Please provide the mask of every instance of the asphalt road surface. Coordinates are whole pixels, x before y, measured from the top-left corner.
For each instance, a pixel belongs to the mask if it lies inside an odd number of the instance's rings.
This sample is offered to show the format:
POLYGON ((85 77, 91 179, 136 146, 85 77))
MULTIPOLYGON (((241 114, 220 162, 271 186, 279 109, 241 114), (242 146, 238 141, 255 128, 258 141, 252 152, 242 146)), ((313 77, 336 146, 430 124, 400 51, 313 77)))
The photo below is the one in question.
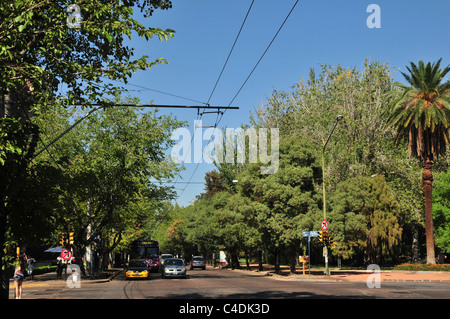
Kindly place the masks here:
POLYGON ((283 299, 334 299, 338 298, 353 299, 370 299, 379 298, 402 299, 450 299, 450 283, 418 282, 381 282, 381 288, 368 288, 365 282, 347 282, 320 280, 295 279, 277 279, 255 273, 207 268, 207 270, 189 270, 187 279, 179 278, 162 279, 160 274, 152 272, 150 280, 135 279, 129 280, 124 277, 126 273, 122 272, 111 281, 107 282, 93 283, 81 282, 80 288, 67 288, 63 284, 57 285, 24 285, 23 299, 146 299, 159 300, 176 299, 191 300, 212 299, 252 299, 256 300, 283 299))

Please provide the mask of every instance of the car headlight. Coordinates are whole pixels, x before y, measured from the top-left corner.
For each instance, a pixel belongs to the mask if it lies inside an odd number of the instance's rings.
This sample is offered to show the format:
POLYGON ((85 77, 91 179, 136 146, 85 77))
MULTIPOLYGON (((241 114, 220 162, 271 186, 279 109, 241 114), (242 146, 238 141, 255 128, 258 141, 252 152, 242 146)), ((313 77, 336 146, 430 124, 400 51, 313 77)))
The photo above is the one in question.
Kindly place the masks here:
POLYGON ((184 266, 181 270, 182 272, 187 270, 186 269, 184 266))

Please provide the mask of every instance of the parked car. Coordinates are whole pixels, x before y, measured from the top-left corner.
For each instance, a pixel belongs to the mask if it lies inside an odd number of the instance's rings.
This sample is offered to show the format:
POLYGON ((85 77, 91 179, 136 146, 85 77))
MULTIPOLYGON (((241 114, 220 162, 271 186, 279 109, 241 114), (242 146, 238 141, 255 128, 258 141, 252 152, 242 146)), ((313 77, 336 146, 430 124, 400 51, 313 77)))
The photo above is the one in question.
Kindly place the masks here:
POLYGON ((202 268, 204 271, 206 268, 206 264, 205 260, 203 256, 194 256, 192 259, 190 266, 190 268, 191 270, 195 268, 202 268))
POLYGON ((162 278, 173 277, 182 277, 186 278, 187 273, 185 264, 183 260, 179 258, 167 258, 164 263, 162 274, 162 278))
POLYGON ((149 275, 148 266, 145 260, 130 260, 129 265, 126 272, 126 277, 127 279, 136 278, 143 278, 150 279, 149 275))

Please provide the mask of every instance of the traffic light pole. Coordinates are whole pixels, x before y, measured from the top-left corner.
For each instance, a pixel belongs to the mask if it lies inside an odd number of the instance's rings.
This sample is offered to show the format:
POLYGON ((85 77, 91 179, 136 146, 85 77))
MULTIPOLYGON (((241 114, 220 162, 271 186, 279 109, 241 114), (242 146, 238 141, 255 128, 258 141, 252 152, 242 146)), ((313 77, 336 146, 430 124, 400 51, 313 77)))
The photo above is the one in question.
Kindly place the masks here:
MULTIPOLYGON (((343 119, 343 115, 338 115, 337 118, 332 130, 323 146, 322 151, 322 173, 323 195, 323 212, 324 216, 323 219, 326 220, 326 197, 325 166, 325 150, 328 143, 338 123, 343 119)), ((328 261, 328 248, 326 242, 324 241, 323 255, 325 258, 325 276, 329 276, 328 261)))

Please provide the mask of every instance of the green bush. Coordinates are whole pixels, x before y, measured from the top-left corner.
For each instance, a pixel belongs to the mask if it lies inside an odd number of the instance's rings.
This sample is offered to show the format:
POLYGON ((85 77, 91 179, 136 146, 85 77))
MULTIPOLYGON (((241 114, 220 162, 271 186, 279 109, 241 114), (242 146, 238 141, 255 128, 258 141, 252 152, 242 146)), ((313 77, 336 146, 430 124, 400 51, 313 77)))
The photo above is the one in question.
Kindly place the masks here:
POLYGON ((450 271, 450 264, 413 264, 405 263, 407 264, 402 264, 394 266, 394 270, 418 271, 450 271))
MULTIPOLYGON (((45 266, 40 266, 38 267, 34 267, 33 270, 33 275, 37 275, 46 273, 51 272, 55 272, 57 267, 58 266, 49 266, 51 267, 45 266)), ((28 275, 28 274, 27 270, 25 273, 28 275)))

